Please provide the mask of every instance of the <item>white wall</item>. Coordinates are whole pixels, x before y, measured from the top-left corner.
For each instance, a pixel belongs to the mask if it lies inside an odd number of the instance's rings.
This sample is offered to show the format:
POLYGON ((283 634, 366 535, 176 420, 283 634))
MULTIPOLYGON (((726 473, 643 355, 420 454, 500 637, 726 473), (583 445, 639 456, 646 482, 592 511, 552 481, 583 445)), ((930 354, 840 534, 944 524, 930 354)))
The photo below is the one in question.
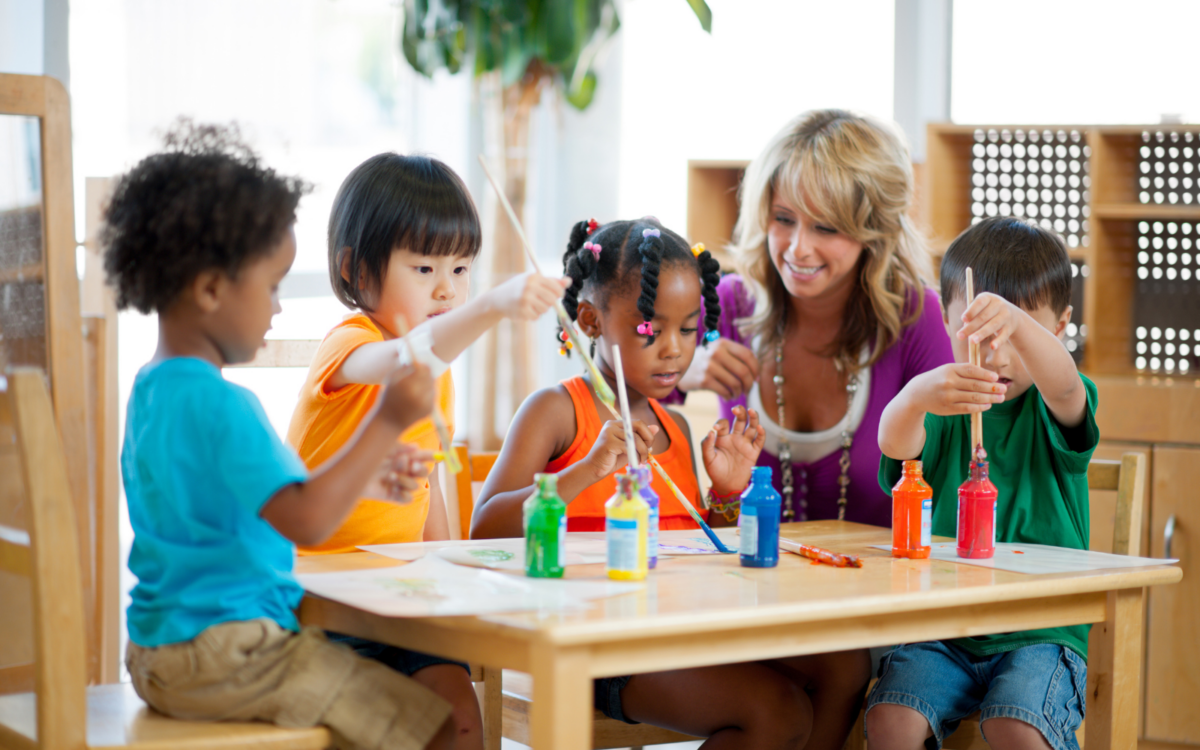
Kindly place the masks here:
POLYGON ((0 0, 0 72, 34 75, 42 75, 44 67, 44 18, 45 12, 43 0, 0 0))

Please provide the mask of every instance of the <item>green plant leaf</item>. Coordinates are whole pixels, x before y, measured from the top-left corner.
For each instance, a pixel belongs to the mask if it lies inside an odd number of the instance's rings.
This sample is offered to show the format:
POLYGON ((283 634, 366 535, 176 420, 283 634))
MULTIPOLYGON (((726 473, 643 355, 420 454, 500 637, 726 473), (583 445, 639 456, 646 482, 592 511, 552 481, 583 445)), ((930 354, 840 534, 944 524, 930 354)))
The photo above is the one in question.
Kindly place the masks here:
POLYGON ((707 32, 711 34, 712 17, 712 11, 704 0, 686 0, 700 22, 703 29, 707 32))

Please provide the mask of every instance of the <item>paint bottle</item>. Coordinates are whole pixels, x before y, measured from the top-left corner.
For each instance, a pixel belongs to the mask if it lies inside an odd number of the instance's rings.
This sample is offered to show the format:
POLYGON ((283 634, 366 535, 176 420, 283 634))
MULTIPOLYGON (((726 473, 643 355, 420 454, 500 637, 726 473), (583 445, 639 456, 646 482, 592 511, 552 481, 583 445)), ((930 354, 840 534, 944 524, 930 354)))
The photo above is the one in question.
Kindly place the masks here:
POLYGON ((971 465, 969 479, 958 488, 957 553, 959 557, 975 559, 990 558, 994 555, 996 538, 997 487, 988 479, 988 464, 985 453, 979 448, 971 465))
POLYGON ((537 489, 523 504, 526 555, 525 562, 526 574, 531 577, 562 578, 564 571, 566 528, 566 506, 557 493, 557 475, 552 473, 539 473, 534 475, 537 489))
POLYGON ((642 580, 647 576, 648 570, 647 552, 649 508, 637 493, 633 476, 626 474, 617 475, 618 491, 605 505, 606 517, 607 571, 609 578, 617 580, 642 580))
POLYGON ((892 529, 893 533, 892 553, 893 557, 921 559, 928 558, 931 552, 931 532, 932 488, 923 480, 922 463, 918 460, 905 460, 903 464, 903 473, 901 479, 892 489, 893 509, 892 529))
POLYGON ((653 569, 657 566, 658 559, 660 516, 660 501, 658 496, 652 488, 652 475, 650 467, 644 464, 634 469, 630 469, 637 485, 639 494, 649 507, 647 543, 647 550, 648 568, 653 569))
POLYGON ((739 519, 740 533, 740 564, 745 567, 774 567, 778 565, 779 551, 779 526, 781 507, 781 497, 772 484, 772 471, 770 467, 756 465, 752 472, 751 482, 741 495, 741 511, 739 519))

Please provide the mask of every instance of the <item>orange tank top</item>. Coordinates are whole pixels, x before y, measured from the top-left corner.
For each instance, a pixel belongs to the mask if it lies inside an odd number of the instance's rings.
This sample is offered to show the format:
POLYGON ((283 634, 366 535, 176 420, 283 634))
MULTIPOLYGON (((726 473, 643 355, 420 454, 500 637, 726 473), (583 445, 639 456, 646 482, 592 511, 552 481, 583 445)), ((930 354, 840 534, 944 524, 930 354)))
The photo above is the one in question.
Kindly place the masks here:
MULTIPOLYGON (((581 376, 562 381, 571 396, 576 419, 577 433, 572 443, 561 455, 546 466, 545 472, 556 473, 584 459, 598 438, 604 424, 597 413, 589 385, 581 376)), ((701 503, 698 483, 693 467, 689 442, 675 421, 655 399, 649 399, 650 405, 669 439, 669 449, 654 456, 683 493, 705 518, 708 514, 701 503)), ((568 531, 603 531, 605 527, 605 504, 616 492, 615 475, 609 475, 586 489, 567 505, 568 531)), ((694 529, 698 527, 660 476, 654 471, 652 487, 660 499, 660 529, 694 529)))

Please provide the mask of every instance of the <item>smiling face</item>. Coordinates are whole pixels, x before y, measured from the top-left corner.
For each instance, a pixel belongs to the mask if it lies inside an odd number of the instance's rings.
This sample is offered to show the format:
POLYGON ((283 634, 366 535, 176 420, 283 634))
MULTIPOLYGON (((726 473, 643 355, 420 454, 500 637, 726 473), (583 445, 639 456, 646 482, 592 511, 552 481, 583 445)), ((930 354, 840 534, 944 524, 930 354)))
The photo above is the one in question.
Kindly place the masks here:
POLYGON ((701 281, 695 269, 681 263, 670 263, 661 266, 652 326, 655 333, 654 344, 648 344, 649 338, 636 331, 645 320, 637 305, 640 288, 638 284, 628 284, 625 289, 611 293, 602 309, 588 299, 580 300, 579 321, 587 336, 596 337, 602 370, 612 371, 612 345, 620 346, 627 387, 647 397, 661 399, 670 394, 691 362, 696 350, 696 335, 701 313, 701 281))
POLYGON ((397 249, 392 252, 378 291, 367 295, 372 307, 371 317, 393 335, 397 334, 395 320, 397 315, 403 315, 409 327, 414 327, 433 317, 450 311, 465 302, 468 295, 471 260, 462 256, 429 256, 403 249, 397 249))
MULTIPOLYGON (((1000 383, 1006 386, 1005 401, 1010 401, 1022 395, 1032 384, 1032 380, 1010 340, 1003 343, 998 350, 992 350, 990 337, 979 344, 980 359, 982 367, 998 374, 1000 383)), ((952 345, 955 361, 961 363, 969 362, 969 342, 957 338, 957 333, 964 325, 962 317, 966 309, 965 299, 957 296, 944 311, 944 321, 952 345)), ((1034 309, 1021 308, 1038 324, 1063 340, 1072 310, 1069 306, 1059 316, 1047 304, 1034 309)))
POLYGON ((863 245, 842 233, 829 224, 813 219, 808 212, 803 211, 776 190, 771 205, 770 217, 767 226, 767 239, 770 258, 790 295, 802 299, 816 299, 835 294, 855 283, 855 269, 864 250, 863 245))

